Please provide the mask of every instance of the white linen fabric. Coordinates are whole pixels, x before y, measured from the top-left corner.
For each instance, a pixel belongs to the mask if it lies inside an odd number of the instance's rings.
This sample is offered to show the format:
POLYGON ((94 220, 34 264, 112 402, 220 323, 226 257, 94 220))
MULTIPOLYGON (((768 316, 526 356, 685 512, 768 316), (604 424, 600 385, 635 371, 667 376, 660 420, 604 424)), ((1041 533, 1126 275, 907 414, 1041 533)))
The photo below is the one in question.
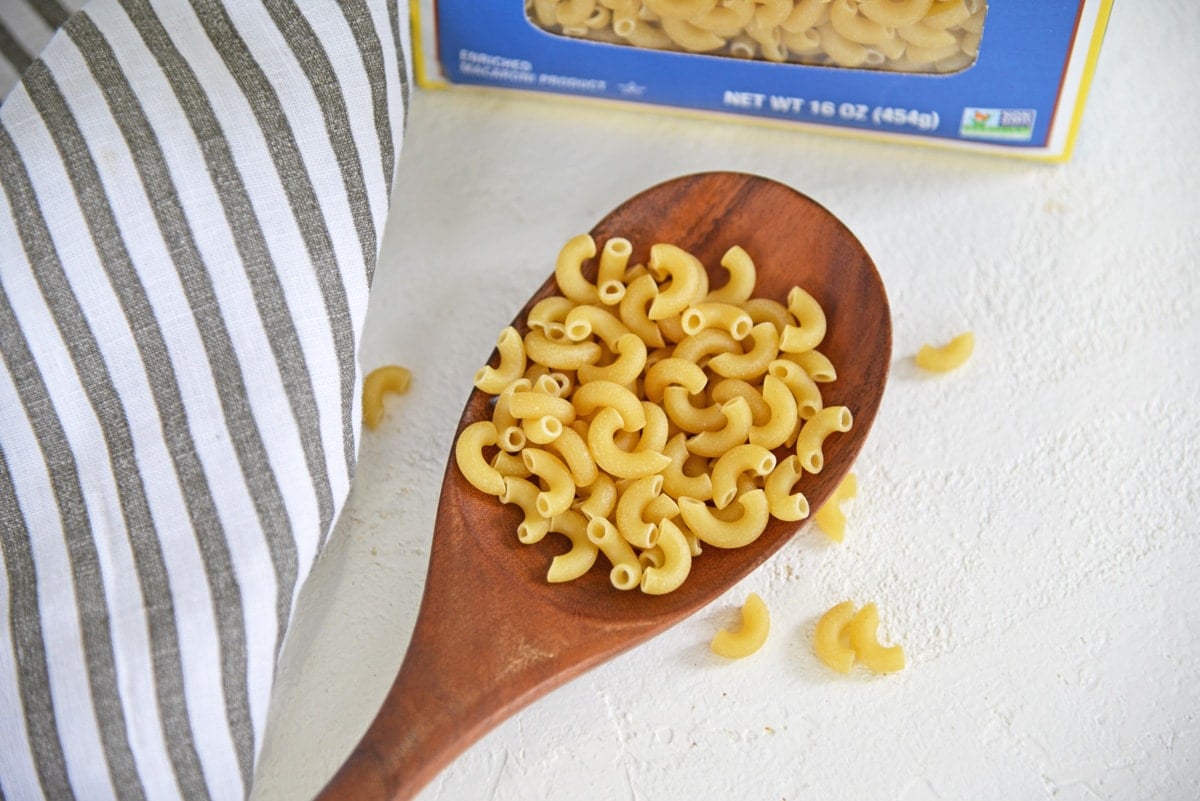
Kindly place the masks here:
POLYGON ((396 0, 0 0, 0 244, 0 609, 0 799, 234 799, 248 794, 278 656, 298 592, 346 497, 357 451, 360 382, 355 355, 400 148, 408 89, 403 24, 396 0))

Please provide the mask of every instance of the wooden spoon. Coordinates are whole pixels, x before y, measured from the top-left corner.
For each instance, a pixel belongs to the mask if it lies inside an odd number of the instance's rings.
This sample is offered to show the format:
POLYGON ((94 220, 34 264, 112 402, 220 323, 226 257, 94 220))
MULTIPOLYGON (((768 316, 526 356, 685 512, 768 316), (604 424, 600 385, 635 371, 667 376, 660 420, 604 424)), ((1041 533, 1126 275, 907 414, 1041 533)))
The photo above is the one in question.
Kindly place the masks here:
MULTIPOLYGON (((550 585, 544 577, 551 558, 566 547, 555 535, 534 546, 519 544, 514 533, 521 514, 466 483, 451 458, 444 477, 424 594, 406 657, 374 723, 318 798, 363 801, 410 799, 460 753, 503 720, 552 689, 645 640, 707 605, 774 554, 797 530, 797 524, 772 520, 764 534, 749 547, 733 550, 704 549, 682 587, 663 597, 617 591, 599 565, 575 583, 550 585)), ((851 232, 822 206, 785 185, 754 175, 717 172, 682 177, 648 189, 615 209, 591 231, 598 244, 620 235, 634 243, 633 265, 644 260, 653 242, 672 242, 697 256, 712 269, 731 245, 742 245, 756 262, 759 280, 754 294, 784 300, 790 287, 800 285, 820 302, 828 318, 828 333, 820 348, 838 368, 837 381, 821 386, 827 405, 844 404, 854 412, 853 429, 826 441, 824 470, 800 484, 814 510, 826 500, 852 465, 877 414, 891 358, 891 323, 885 290, 871 259, 851 232)), ((475 390, 469 397, 458 430, 490 415, 489 397, 475 390)), ((523 332, 525 315, 535 302, 556 292, 553 276, 533 296, 513 323, 523 332)), ((713 287, 724 280, 715 269, 713 287)))

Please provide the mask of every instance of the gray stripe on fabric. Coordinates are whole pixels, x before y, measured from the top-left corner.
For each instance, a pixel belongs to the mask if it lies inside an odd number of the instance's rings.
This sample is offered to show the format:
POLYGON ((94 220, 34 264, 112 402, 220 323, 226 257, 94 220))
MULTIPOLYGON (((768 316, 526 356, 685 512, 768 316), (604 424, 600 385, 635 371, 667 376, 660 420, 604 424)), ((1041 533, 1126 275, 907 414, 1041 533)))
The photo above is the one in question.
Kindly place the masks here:
MULTIPOLYGON (((268 280, 277 277, 266 250, 265 242, 225 136, 201 83, 145 0, 120 0, 144 42, 158 62, 203 149, 210 174, 239 248, 253 248, 264 255, 244 254, 243 263, 260 265, 268 280)), ((270 471, 254 421, 249 417, 247 432, 244 410, 236 421, 230 414, 235 398, 225 399, 229 387, 242 390, 239 403, 244 403, 244 384, 223 381, 222 400, 231 434, 235 440, 256 448, 253 462, 244 457, 242 446, 237 451, 258 512, 258 519, 265 534, 277 581, 276 609, 277 633, 274 653, 278 656, 290 616, 292 595, 298 578, 298 559, 295 542, 275 477, 270 471), (258 464, 259 475, 252 482, 249 465, 258 464)), ((160 147, 138 154, 140 172, 164 233, 185 236, 187 252, 176 255, 204 271, 160 147)), ((332 520, 332 498, 322 456, 320 474, 312 476, 320 510, 332 520)), ((286 389, 288 380, 302 384, 294 389, 297 393, 310 386, 305 363, 300 356, 283 373, 286 389)), ((283 347, 292 323, 281 301, 276 311, 287 318, 278 322, 271 338, 273 347, 283 347)), ((314 411, 301 426, 301 436, 318 437, 314 411)), ((232 354, 226 332, 220 352, 232 354)), ((263 320, 268 332, 273 332, 269 320, 263 320)), ((212 360, 213 350, 204 336, 212 360)), ((312 445, 306 445, 306 456, 312 450, 312 445)))
MULTIPOLYGON (((91 535, 88 514, 75 459, 43 379, 6 294, 0 290, 0 352, 13 381, 43 457, 52 490, 57 501, 71 569, 94 713, 113 786, 123 789, 125 798, 144 799, 144 794, 128 740, 120 697, 106 600, 96 547, 91 535)), ((38 214, 35 206, 25 208, 21 204, 29 201, 23 194, 15 196, 5 177, 20 165, 8 129, 0 121, 0 182, 8 195, 10 205, 19 218, 38 214)))
POLYGON ((72 14, 56 0, 26 0, 51 30, 58 30, 72 14))
POLYGON ((264 4, 307 77, 323 114, 326 131, 341 172, 344 188, 359 242, 368 285, 374 272, 378 243, 374 221, 364 179, 363 167, 353 134, 342 88, 324 47, 299 7, 291 0, 264 0, 264 4))
MULTIPOLYGON (((410 94, 410 83, 406 61, 403 41, 400 31, 400 18, 397 0, 387 0, 388 10, 392 34, 393 44, 396 54, 401 93, 402 107, 402 124, 406 124, 408 114, 410 94)), ((391 188, 391 182, 389 178, 389 192, 391 188)))
MULTIPOLYGON (((122 238, 110 205, 102 200, 105 190, 80 132, 68 116, 57 135, 66 139, 60 146, 82 154, 68 166, 77 195, 98 198, 83 207, 92 236, 135 339, 162 426, 163 441, 171 457, 205 568, 216 623, 227 720, 247 787, 250 780, 254 747, 254 733, 250 713, 247 680, 247 649, 242 597, 225 533, 221 525, 208 480, 199 461, 171 358, 148 296, 122 238)), ((151 153, 159 149, 140 104, 116 60, 112 47, 85 12, 72 18, 63 29, 82 53, 115 118, 132 153, 151 153)))
MULTIPOLYGON (((388 114, 388 94, 386 69, 378 33, 365 0, 345 0, 339 4, 361 54, 363 68, 368 78, 371 88, 374 123, 379 146, 384 185, 390 190, 395 162, 395 152, 392 132, 388 114)), ((372 255, 369 265, 368 281, 372 279, 376 257, 372 255)))
POLYGON ((74 799, 67 772, 50 685, 41 619, 36 572, 28 529, 19 505, 4 451, 0 447, 0 521, 4 522, 0 534, 0 549, 3 555, 9 588, 8 619, 17 666, 17 674, 26 732, 36 766, 40 786, 47 799, 74 799))
MULTIPOLYGON (((339 367, 344 456, 347 474, 353 476, 355 457, 352 413, 355 385, 355 342, 348 300, 330 234, 311 179, 277 94, 234 26, 223 3, 218 0, 192 0, 192 4, 211 41, 245 95, 255 100, 251 105, 263 133, 315 271, 333 338, 339 367)), ((331 517, 321 521, 321 544, 333 522, 331 517)))
MULTIPOLYGON (((22 170, 6 169, 3 177, 7 186, 17 186, 17 221, 41 291, 70 354, 86 396, 95 413, 107 448, 112 474, 117 484, 119 501, 145 605, 160 718, 178 784, 185 794, 208 792, 192 734, 184 696, 183 668, 169 577, 146 498, 125 408, 114 386, 103 355, 58 258, 50 234, 40 213, 32 213, 38 202, 22 164, 22 170)), ((27 72, 22 82, 52 135, 66 166, 78 160, 82 153, 69 149, 60 131, 75 124, 44 62, 38 61, 27 72)), ((85 194, 78 197, 81 207, 106 201, 103 196, 96 197, 85 194)), ((0 157, 19 163, 17 151, 3 148, 0 157)), ((119 791, 124 781, 115 781, 119 791)))
POLYGON ((0 54, 14 69, 19 74, 24 72, 33 61, 33 56, 27 52, 24 46, 4 24, 0 19, 0 54))

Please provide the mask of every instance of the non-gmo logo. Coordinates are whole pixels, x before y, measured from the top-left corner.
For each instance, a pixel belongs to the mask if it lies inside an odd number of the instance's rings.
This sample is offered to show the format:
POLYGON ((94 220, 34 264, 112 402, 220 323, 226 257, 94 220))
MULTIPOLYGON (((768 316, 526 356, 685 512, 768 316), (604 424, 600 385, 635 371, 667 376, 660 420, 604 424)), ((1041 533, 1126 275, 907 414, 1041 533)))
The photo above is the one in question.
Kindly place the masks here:
POLYGON ((1014 141, 1029 141, 1032 137, 1036 113, 1035 109, 1007 109, 967 107, 963 111, 959 132, 961 137, 1014 141))

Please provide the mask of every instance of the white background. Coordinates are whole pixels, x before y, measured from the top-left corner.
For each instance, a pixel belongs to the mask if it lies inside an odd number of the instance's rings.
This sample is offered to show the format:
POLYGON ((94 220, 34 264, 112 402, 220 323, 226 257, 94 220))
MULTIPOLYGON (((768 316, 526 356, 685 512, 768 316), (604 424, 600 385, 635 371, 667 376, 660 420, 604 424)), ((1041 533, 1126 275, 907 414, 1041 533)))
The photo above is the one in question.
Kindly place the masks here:
POLYGON ((1196 799, 1200 793, 1200 316, 1200 110, 1200 12, 1190 0, 1116 3, 1074 161, 1047 165, 737 123, 475 90, 415 93, 395 198, 361 349, 362 368, 400 362, 415 373, 411 394, 391 399, 382 431, 366 434, 350 503, 301 597, 280 670, 254 797, 263 801, 310 797, 331 776, 374 715, 403 655, 420 597, 442 473, 471 377, 521 303, 550 273, 558 248, 632 193, 683 173, 721 169, 756 172, 795 186, 843 218, 873 255, 890 294, 896 335, 891 377, 877 424, 856 466, 860 487, 841 546, 807 529, 761 569, 682 625, 536 702, 469 749, 423 792, 423 801, 485 799, 783 799, 996 800, 1196 799), (879 603, 884 637, 904 644, 910 666, 897 676, 835 675, 815 660, 810 643, 816 617, 844 598, 879 603), (773 633, 762 651, 728 663, 708 653, 707 642, 751 590, 763 595, 773 615, 773 633), (976 356, 961 372, 935 377, 919 373, 911 358, 918 348, 970 328, 977 334, 976 356))

